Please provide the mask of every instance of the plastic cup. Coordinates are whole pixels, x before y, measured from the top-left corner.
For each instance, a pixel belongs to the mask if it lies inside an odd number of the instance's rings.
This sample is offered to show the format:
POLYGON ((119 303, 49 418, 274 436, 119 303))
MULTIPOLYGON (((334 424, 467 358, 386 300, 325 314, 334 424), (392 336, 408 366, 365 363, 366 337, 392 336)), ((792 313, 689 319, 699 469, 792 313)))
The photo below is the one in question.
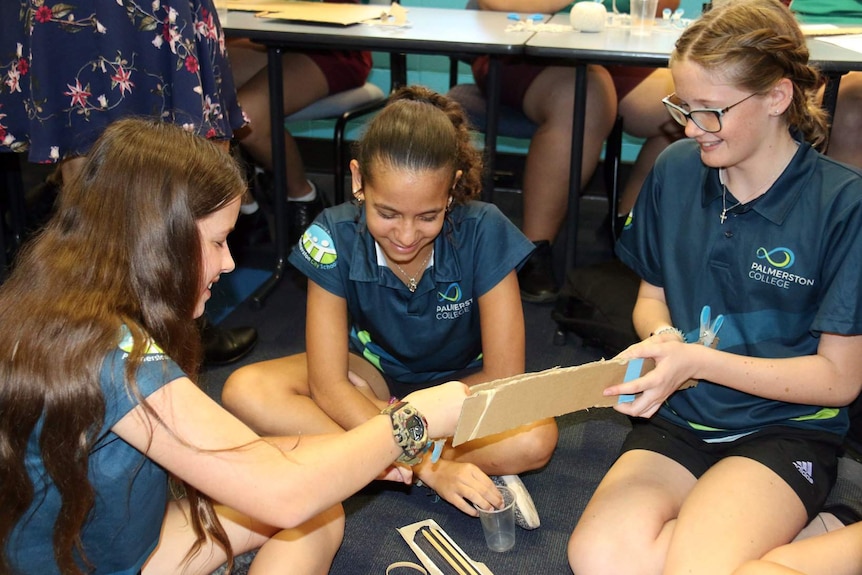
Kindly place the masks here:
POLYGON ((496 552, 505 552, 512 548, 515 542, 514 495, 508 487, 500 486, 498 489, 504 501, 503 507, 496 509, 484 510, 476 506, 480 518, 486 543, 489 549, 496 552))
POLYGON ((658 0, 630 0, 631 30, 632 34, 641 35, 649 35, 653 26, 654 26, 658 0))

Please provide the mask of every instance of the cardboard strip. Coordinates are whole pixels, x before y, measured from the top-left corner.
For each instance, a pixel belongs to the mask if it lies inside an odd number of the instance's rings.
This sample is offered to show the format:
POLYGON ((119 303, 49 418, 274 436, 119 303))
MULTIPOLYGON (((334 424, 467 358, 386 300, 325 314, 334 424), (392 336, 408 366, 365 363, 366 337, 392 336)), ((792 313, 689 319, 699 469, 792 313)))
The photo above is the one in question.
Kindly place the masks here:
MULTIPOLYGON (((543 419, 594 407, 611 407, 619 401, 618 396, 605 396, 601 393, 607 387, 641 376, 654 368, 654 361, 647 359, 627 360, 613 359, 599 361, 568 368, 555 368, 532 374, 524 374, 473 386, 471 390, 472 394, 465 400, 452 444, 456 446, 471 440, 506 431, 515 427, 543 419)), ((680 389, 696 385, 696 381, 687 381, 680 389)))

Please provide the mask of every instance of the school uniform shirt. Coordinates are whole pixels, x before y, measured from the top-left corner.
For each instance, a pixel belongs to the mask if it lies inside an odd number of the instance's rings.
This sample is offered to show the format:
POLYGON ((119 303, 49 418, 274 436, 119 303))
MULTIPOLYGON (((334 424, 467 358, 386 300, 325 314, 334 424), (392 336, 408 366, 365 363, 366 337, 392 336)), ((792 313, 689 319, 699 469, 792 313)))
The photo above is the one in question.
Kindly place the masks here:
POLYGON ((411 293, 395 271, 388 267, 366 225, 364 206, 347 203, 324 210, 304 234, 288 260, 311 280, 336 296, 346 299, 350 324, 350 349, 367 359, 389 378, 403 383, 422 384, 441 380, 458 371, 481 365, 481 334, 478 300, 511 272, 519 268, 535 247, 493 204, 470 202, 465 205, 455 205, 447 215, 442 231, 434 241, 433 265, 424 272, 415 292, 411 293))
MULTIPOLYGON (((124 326, 118 347, 104 359, 101 372, 101 385, 105 400, 105 419, 97 440, 89 455, 89 479, 95 491, 95 503, 81 534, 86 558, 95 566, 94 575, 136 575, 158 543, 168 498, 168 479, 164 470, 111 431, 112 427, 139 403, 125 387, 125 362, 132 345, 131 335, 124 326)), ((54 526, 61 503, 60 493, 47 474, 39 450, 40 421, 29 441, 26 457, 27 470, 34 485, 33 503, 12 532, 7 545, 7 551, 14 572, 45 575, 60 574, 55 562, 52 539, 54 526)), ((142 396, 146 397, 171 381, 184 376, 182 370, 156 347, 151 345, 136 374, 136 382, 142 396)))
MULTIPOLYGON (((697 342, 702 309, 710 305, 712 319, 721 313, 725 319, 718 332, 720 350, 749 357, 784 358, 816 354, 821 332, 855 336, 862 331, 862 172, 823 156, 803 142, 785 171, 764 195, 729 212, 726 221, 721 224, 722 190, 718 170, 703 165, 696 141, 682 139, 665 150, 647 179, 617 248, 618 256, 648 283, 663 288, 674 326, 684 331, 688 342, 697 342)), ((767 426, 783 425, 844 435, 848 426, 847 408, 792 404, 765 399, 702 380, 697 386, 674 393, 659 411, 659 416, 699 433, 705 440, 728 440, 767 426)), ((726 206, 737 204, 728 190, 726 206)))

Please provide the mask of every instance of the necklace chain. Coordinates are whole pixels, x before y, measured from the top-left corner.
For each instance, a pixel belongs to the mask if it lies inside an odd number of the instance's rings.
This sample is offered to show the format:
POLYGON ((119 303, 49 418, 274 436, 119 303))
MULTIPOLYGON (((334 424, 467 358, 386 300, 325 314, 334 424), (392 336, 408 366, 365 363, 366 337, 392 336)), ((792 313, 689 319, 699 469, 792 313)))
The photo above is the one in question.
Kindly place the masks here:
MULTIPOLYGON (((734 204, 728 207, 726 204, 727 187, 725 183, 725 176, 726 172, 724 168, 720 168, 719 173, 720 181, 722 185, 722 210, 720 216, 720 223, 723 225, 727 218, 727 214, 742 205, 742 201, 738 201, 734 204)), ((772 185, 783 171, 787 164, 783 164, 776 173, 755 191, 755 195, 772 185)))
POLYGON ((720 216, 720 223, 723 224, 727 218, 727 213, 732 210, 741 205, 741 201, 737 201, 733 206, 727 207, 726 202, 726 195, 727 189, 726 185, 722 182, 722 210, 720 216))
POLYGON ((410 292, 414 293, 418 286, 418 282, 427 266, 433 254, 433 245, 432 247, 415 276, 411 276, 395 261, 392 262, 398 270, 404 277, 407 281, 407 286, 410 292))

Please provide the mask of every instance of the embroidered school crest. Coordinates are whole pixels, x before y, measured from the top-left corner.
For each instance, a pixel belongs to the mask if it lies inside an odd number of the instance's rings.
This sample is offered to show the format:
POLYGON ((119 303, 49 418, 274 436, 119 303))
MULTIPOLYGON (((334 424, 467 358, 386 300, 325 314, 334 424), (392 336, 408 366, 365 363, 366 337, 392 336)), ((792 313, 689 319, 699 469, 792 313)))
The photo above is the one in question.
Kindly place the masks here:
POLYGON ((317 224, 312 224, 305 232, 302 236, 299 243, 299 248, 302 255, 315 266, 326 269, 335 267, 337 260, 337 254, 334 247, 334 243, 330 235, 327 231, 317 224))

